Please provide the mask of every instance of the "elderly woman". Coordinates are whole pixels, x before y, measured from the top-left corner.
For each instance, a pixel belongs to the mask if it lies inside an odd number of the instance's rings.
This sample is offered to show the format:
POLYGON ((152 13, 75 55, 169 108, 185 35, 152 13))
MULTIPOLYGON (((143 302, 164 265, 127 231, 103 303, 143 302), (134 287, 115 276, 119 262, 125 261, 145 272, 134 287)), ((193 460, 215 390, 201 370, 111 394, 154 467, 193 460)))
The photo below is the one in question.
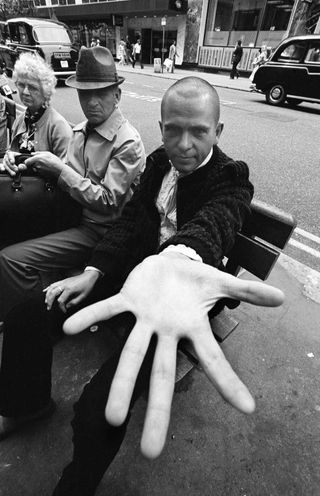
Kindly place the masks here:
POLYGON ((16 153, 30 154, 36 151, 49 151, 56 155, 61 159, 65 158, 69 141, 72 134, 72 131, 70 126, 63 116, 51 107, 50 102, 55 90, 56 80, 53 71, 38 54, 30 53, 21 54, 14 67, 13 78, 19 93, 20 100, 26 107, 26 111, 17 117, 13 127, 13 136, 10 148, 5 155, 2 166, 2 168, 13 174, 14 157, 16 153))

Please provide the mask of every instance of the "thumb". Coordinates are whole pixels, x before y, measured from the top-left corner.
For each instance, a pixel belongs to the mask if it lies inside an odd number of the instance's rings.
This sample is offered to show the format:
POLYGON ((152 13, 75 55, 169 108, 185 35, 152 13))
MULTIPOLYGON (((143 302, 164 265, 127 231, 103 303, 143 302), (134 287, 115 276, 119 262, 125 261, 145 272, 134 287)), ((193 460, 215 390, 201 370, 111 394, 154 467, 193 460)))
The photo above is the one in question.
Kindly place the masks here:
POLYGON ((255 281, 243 280, 227 274, 228 277, 224 280, 227 286, 226 291, 229 297, 256 305, 271 307, 276 307, 282 305, 285 299, 284 294, 280 289, 274 287, 261 282, 255 281))

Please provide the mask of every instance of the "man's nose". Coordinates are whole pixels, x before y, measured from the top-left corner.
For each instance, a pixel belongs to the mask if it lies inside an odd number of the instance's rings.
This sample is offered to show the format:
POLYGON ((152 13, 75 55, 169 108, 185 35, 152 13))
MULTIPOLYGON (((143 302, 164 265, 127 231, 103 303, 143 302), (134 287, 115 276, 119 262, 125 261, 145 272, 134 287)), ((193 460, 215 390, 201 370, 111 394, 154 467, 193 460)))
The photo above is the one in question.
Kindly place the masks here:
POLYGON ((189 132, 185 132, 181 134, 179 142, 179 147, 184 150, 190 149, 192 145, 191 141, 191 137, 189 132))

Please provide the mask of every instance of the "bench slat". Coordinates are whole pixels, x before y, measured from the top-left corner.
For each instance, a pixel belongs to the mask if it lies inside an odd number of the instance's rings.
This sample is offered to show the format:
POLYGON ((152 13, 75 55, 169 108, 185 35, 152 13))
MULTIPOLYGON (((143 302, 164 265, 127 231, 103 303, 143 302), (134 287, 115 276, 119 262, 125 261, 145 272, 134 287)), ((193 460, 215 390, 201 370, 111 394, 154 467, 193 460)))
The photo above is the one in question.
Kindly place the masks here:
POLYGON ((245 223, 241 232, 252 237, 256 236, 269 243, 282 249, 285 247, 297 223, 291 214, 288 214, 277 208, 260 201, 256 200, 251 203, 252 214, 247 218, 245 223))
POLYGON ((228 261, 226 265, 226 270, 230 273, 235 274, 235 268, 239 266, 243 268, 262 280, 267 279, 279 255, 278 251, 268 246, 257 240, 247 237, 238 232, 235 243, 229 255, 228 261))

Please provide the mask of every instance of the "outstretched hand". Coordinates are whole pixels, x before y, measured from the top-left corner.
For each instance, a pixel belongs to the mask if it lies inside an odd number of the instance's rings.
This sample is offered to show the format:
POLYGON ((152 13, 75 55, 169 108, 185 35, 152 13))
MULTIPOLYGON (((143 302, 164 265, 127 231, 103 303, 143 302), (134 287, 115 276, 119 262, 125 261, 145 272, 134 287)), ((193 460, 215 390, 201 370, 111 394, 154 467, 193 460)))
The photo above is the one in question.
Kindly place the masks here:
POLYGON ((245 413, 254 412, 255 405, 253 397, 232 369, 211 331, 208 316, 209 311, 219 299, 226 297, 264 306, 278 306, 282 304, 284 296, 280 290, 259 282, 242 280, 204 264, 190 260, 181 255, 170 253, 148 257, 131 272, 119 294, 85 308, 72 316, 64 323, 64 329, 67 334, 76 334, 96 322, 108 319, 122 312, 131 311, 136 317, 136 323, 124 347, 111 388, 106 409, 106 417, 109 423, 117 426, 123 423, 127 415, 136 379, 153 334, 157 334, 158 340, 152 368, 148 405, 141 442, 142 453, 149 458, 156 458, 163 449, 169 424, 175 377, 177 344, 182 337, 191 341, 204 371, 209 379, 224 398, 237 409, 245 413))

